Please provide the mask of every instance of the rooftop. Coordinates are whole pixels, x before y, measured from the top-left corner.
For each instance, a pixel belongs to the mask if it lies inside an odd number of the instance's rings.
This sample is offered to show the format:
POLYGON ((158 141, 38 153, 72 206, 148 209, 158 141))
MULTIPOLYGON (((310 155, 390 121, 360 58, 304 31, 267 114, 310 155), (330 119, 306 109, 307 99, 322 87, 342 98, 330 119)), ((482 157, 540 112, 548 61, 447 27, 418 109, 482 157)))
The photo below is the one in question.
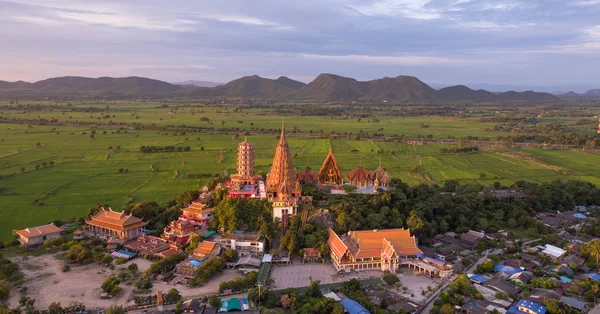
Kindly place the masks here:
POLYGON ((63 231, 63 229, 51 223, 51 224, 28 228, 20 230, 16 230, 15 232, 19 235, 26 238, 30 238, 48 235, 50 234, 59 233, 63 231))
POLYGON ((110 208, 107 210, 102 208, 99 212, 90 219, 85 222, 88 224, 98 226, 111 229, 129 229, 146 226, 148 224, 144 222, 141 219, 130 214, 128 216, 124 211, 120 212, 115 212, 110 208))

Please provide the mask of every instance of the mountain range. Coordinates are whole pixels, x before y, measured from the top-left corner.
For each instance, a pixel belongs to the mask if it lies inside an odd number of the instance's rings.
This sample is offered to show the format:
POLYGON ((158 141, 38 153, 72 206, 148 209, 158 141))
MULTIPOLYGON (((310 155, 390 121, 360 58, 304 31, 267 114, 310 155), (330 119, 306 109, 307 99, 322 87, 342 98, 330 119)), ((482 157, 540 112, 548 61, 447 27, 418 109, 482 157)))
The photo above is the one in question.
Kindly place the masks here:
POLYGON ((561 95, 557 95, 562 99, 583 99, 596 98, 600 98, 600 89, 591 89, 586 92, 581 94, 571 91, 561 95))
POLYGON ((407 76, 388 77, 367 81, 359 81, 355 79, 331 74, 321 74, 308 84, 282 76, 276 79, 263 78, 255 75, 240 78, 223 85, 211 86, 196 86, 197 80, 173 84, 157 80, 139 77, 112 78, 108 77, 95 78, 75 77, 71 76, 52 78, 33 83, 0 81, 0 96, 18 96, 22 95, 45 96, 61 96, 65 95, 88 96, 99 96, 106 95, 138 97, 150 96, 171 97, 217 97, 258 98, 325 101, 349 101, 353 100, 376 101, 431 102, 442 101, 462 101, 477 102, 500 101, 530 101, 549 102, 560 101, 557 97, 548 93, 541 93, 532 91, 495 93, 484 90, 474 90, 463 85, 451 86, 436 90, 415 77, 407 76))

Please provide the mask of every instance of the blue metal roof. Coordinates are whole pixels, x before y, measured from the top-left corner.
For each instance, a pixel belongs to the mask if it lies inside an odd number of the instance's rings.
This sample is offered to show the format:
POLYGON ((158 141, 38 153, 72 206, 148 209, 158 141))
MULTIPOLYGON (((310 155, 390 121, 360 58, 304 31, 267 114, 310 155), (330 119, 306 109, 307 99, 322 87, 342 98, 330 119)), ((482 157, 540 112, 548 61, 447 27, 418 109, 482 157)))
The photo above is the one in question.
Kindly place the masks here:
POLYGON ((348 298, 343 298, 340 302, 343 307, 344 307, 345 311, 349 313, 350 314, 371 314, 370 312, 357 302, 353 300, 348 298))
POLYGON ((573 280, 569 278, 564 276, 560 276, 560 280, 566 283, 571 283, 572 281, 573 280))
POLYGON ((585 206, 575 206, 576 210, 580 212, 587 212, 587 210, 585 206))
POLYGON ((516 273, 522 272, 522 270, 517 268, 512 267, 501 264, 498 264, 494 266, 494 272, 501 272, 512 275, 516 273))
POLYGON ((586 219, 587 217, 585 215, 578 213, 577 213, 573 215, 575 218, 582 219, 586 219))
POLYGON ((203 263, 202 262, 198 260, 192 260, 188 263, 194 267, 198 267, 199 266, 203 263))
POLYGON ((480 284, 485 282, 488 281, 488 278, 482 275, 474 274, 469 274, 468 276, 471 281, 478 283, 480 283, 480 284))
POLYGON ((546 307, 536 302, 528 300, 521 299, 516 303, 517 308, 525 308, 536 313, 541 314, 545 314, 547 310, 546 307))
POLYGON ((585 276, 596 281, 600 281, 600 275, 595 273, 587 273, 589 274, 585 274, 585 276))

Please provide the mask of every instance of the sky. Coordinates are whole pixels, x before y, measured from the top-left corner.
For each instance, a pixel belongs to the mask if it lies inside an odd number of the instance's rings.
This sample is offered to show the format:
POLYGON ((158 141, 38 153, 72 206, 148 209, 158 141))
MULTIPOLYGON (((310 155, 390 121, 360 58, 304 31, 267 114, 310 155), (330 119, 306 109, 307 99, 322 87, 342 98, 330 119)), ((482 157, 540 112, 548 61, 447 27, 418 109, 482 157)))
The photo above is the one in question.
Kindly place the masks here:
POLYGON ((294 0, 276 1, 246 0, 174 0, 170 1, 140 0, 115 1, 89 0, 40 0, 0 1, 0 80, 14 81, 18 80, 35 81, 51 77, 71 75, 92 77, 109 76, 142 76, 173 82, 189 80, 224 82, 246 75, 257 75, 275 78, 282 75, 308 82, 321 73, 332 73, 364 80, 402 75, 413 75, 428 83, 443 84, 490 84, 552 86, 600 85, 600 0, 294 0))

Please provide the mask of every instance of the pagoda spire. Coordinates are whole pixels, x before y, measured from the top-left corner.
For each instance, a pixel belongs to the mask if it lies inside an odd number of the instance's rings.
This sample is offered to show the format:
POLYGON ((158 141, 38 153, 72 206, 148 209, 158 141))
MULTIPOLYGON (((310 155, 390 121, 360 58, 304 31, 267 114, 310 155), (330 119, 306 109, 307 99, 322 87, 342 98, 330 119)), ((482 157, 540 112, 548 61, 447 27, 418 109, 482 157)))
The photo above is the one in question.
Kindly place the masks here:
POLYGON ((282 117, 282 124, 280 137, 280 141, 279 145, 280 144, 286 143, 285 132, 284 127, 285 129, 284 124, 284 120, 282 117))

